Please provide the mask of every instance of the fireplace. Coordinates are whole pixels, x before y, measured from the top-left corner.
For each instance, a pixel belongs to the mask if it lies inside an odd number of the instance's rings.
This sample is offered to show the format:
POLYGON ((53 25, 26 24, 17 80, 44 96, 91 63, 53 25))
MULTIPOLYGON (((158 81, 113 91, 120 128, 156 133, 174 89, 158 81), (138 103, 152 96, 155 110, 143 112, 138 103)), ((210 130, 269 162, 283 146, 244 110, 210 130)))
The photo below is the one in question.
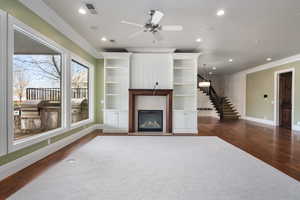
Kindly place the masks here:
POLYGON ((168 133, 172 133, 172 120, 173 116, 172 114, 173 90, 171 89, 154 89, 156 90, 150 89, 129 89, 129 118, 128 123, 129 133, 133 133, 137 131, 138 127, 136 128, 137 125, 136 120, 138 120, 138 116, 137 119, 135 118, 136 114, 136 97, 139 96, 166 96, 166 100, 165 119, 165 132, 168 133))
POLYGON ((138 131, 149 132, 162 132, 163 130, 163 111, 161 110, 138 110, 138 131))

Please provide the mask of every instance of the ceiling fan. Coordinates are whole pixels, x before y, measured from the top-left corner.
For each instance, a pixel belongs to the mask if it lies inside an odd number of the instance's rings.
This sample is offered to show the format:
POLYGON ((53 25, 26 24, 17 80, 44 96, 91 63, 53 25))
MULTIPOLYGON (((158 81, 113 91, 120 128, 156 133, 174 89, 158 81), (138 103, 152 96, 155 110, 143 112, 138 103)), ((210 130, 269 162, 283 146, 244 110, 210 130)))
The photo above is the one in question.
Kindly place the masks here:
POLYGON ((164 15, 163 13, 157 10, 150 10, 149 12, 150 18, 144 25, 136 23, 123 20, 121 23, 137 27, 141 28, 140 30, 128 36, 131 39, 136 37, 142 33, 152 33, 154 37, 155 40, 153 41, 159 41, 163 40, 163 36, 159 33, 162 31, 182 31, 183 29, 184 28, 180 25, 160 25, 159 23, 162 19, 164 15))

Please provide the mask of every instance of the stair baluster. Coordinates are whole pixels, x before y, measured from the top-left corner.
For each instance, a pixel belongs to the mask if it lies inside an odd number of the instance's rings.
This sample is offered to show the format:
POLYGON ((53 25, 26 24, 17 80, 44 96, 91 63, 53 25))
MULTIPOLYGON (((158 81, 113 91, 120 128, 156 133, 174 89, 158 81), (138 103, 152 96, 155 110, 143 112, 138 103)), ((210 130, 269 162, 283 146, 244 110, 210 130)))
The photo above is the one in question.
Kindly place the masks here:
MULTIPOLYGON (((209 96, 209 97, 216 109, 219 114, 220 118, 220 120, 229 119, 238 119, 239 117, 238 113, 232 108, 226 97, 223 97, 219 96, 213 87, 211 83, 209 87, 201 87, 200 89, 199 84, 198 84, 198 88, 209 96)), ((200 82, 201 81, 207 81, 212 82, 198 74, 198 83, 200 82)))

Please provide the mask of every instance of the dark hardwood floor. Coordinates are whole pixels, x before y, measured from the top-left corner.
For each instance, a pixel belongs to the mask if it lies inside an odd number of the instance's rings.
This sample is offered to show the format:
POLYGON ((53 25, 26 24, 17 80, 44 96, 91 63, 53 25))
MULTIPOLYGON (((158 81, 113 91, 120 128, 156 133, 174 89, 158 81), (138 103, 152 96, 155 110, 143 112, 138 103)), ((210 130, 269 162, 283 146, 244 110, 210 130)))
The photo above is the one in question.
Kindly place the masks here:
POLYGON ((300 132, 292 132, 288 129, 263 125, 244 120, 220 122, 216 119, 207 117, 198 118, 199 136, 217 136, 231 144, 245 151, 292 177, 300 181, 300 132))
MULTIPOLYGON (((216 119, 207 117, 201 117, 198 122, 199 126, 199 131, 198 136, 216 136, 247 152, 294 178, 300 181, 300 133, 296 132, 292 133, 290 130, 282 128, 275 128, 243 120, 235 121, 220 122, 216 119)), ((26 168, 0 182, 0 199, 5 199, 30 182, 50 168, 65 159, 72 152, 91 141, 97 136, 102 135, 106 136, 98 131, 96 131, 88 135, 41 160, 26 168)), ((113 134, 117 136, 125 134, 113 134)))

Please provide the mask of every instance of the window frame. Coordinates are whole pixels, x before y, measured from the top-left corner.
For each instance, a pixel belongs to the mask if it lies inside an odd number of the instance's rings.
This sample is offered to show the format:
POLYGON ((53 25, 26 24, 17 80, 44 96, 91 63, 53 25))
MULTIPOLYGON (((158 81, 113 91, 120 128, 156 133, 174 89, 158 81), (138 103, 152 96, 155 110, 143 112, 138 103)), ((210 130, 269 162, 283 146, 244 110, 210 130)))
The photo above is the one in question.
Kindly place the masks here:
POLYGON ((7 130, 8 152, 12 152, 34 144, 48 139, 48 143, 50 138, 63 133, 63 132, 67 131, 67 125, 66 98, 67 94, 66 79, 66 67, 68 51, 64 48, 57 44, 40 33, 12 16, 8 16, 8 30, 7 39, 8 43, 7 58, 8 61, 7 68, 8 79, 7 84, 7 117, 8 125, 7 130), (56 51, 61 54, 62 64, 61 69, 62 73, 61 82, 61 127, 56 129, 44 132, 37 135, 14 141, 14 130, 13 109, 14 111, 13 102, 13 66, 14 44, 14 32, 15 30, 19 31, 38 42, 39 42, 56 51))
POLYGON ((7 13, 1 10, 0 11, 0 83, 3 87, 0 87, 0 108, 3 112, 0 113, 0 156, 5 155, 7 152, 7 130, 6 121, 7 123, 6 116, 6 87, 7 89, 6 82, 6 71, 7 55, 6 57, 7 47, 6 39, 7 37, 7 13))
POLYGON ((90 123, 94 122, 94 83, 94 65, 90 63, 78 56, 74 54, 71 54, 69 61, 69 86, 69 90, 68 107, 68 115, 70 122, 70 129, 74 129, 90 123), (88 88, 88 100, 89 106, 88 104, 89 110, 89 117, 88 119, 73 123, 72 123, 71 119, 72 119, 71 97, 71 90, 72 92, 71 86, 72 76, 71 69, 72 65, 71 64, 73 61, 76 62, 81 65, 88 68, 88 81, 89 79, 88 88))

